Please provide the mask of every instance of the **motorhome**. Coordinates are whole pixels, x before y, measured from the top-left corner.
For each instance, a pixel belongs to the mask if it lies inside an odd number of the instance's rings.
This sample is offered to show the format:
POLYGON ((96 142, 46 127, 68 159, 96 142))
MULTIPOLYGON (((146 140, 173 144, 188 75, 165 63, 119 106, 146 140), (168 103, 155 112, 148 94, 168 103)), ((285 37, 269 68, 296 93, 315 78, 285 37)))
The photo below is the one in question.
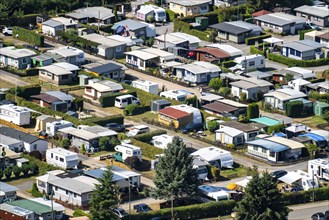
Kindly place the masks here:
POLYGON ((78 154, 62 148, 53 148, 51 149, 47 149, 46 154, 46 159, 47 163, 64 169, 70 169, 77 168, 79 164, 78 154))
POLYGON ((193 168, 197 170, 198 178, 200 180, 204 181, 208 180, 208 172, 207 163, 198 158, 194 158, 193 161, 193 168))
POLYGON ((215 201, 228 200, 231 198, 232 194, 234 194, 237 192, 229 190, 224 187, 220 187, 208 185, 199 185, 197 191, 197 199, 202 202, 208 202, 215 201))
POLYGON ((131 144, 124 143, 120 143, 122 144, 116 146, 115 149, 116 153, 114 155, 115 160, 117 161, 124 162, 128 157, 137 156, 141 162, 142 160, 142 152, 140 147, 135 146, 131 144))
POLYGON ((156 94, 157 96, 158 92, 158 83, 156 83, 144 80, 135 80, 137 81, 133 81, 131 85, 132 87, 140 89, 149 93, 156 94))
POLYGON ((65 120, 61 120, 59 121, 47 122, 46 125, 46 132, 48 136, 54 136, 56 135, 58 130, 62 128, 71 127, 73 127, 73 123, 70 122, 65 120))
POLYGON ((220 168, 233 168, 233 158, 230 152, 217 147, 211 146, 212 147, 208 147, 200 149, 192 153, 191 156, 199 158, 204 161, 210 165, 220 168))
POLYGON ((323 179, 329 181, 329 164, 328 160, 324 159, 321 159, 320 158, 313 160, 309 160, 308 163, 308 174, 310 175, 314 175, 320 179, 323 179))
POLYGON ((183 102, 183 100, 184 102, 187 96, 186 93, 178 91, 179 90, 169 90, 167 91, 162 92, 161 91, 160 96, 163 97, 174 100, 183 102))
POLYGON ((251 55, 242 57, 238 57, 234 59, 234 61, 236 64, 236 65, 230 68, 233 72, 240 71, 247 72, 251 70, 260 69, 265 68, 265 58, 263 55, 255 54, 256 55, 251 55))
POLYGON ((30 110, 26 108, 20 106, 16 106, 12 104, 7 104, 9 105, 1 105, 0 108, 0 119, 22 126, 23 125, 29 125, 30 123, 30 110))
POLYGON ((137 125, 139 126, 134 126, 131 128, 130 129, 128 133, 127 134, 128 137, 133 137, 137 135, 149 132, 149 127, 144 125, 137 125))
POLYGON ((165 22, 166 20, 166 13, 165 9, 162 8, 154 5, 142 5, 138 11, 137 12, 137 18, 144 21, 148 21, 147 19, 148 16, 152 16, 154 20, 154 21, 159 22, 165 22))
POLYGON ((168 144, 172 142, 173 138, 174 137, 166 134, 162 134, 162 135, 153 136, 151 141, 154 146, 162 149, 166 149, 168 144))
POLYGON ((127 105, 131 104, 135 104, 140 105, 140 100, 132 95, 124 95, 116 97, 115 102, 115 107, 121 108, 125 108, 127 105))

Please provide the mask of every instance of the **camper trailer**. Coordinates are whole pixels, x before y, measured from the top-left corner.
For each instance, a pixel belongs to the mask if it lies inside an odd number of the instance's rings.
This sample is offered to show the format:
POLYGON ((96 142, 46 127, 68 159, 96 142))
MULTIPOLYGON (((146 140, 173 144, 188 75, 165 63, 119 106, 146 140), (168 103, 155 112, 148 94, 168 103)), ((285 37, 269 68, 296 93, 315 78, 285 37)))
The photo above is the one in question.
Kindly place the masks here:
POLYGON ((9 105, 1 105, 0 108, 0 119, 22 126, 23 125, 29 125, 30 123, 30 110, 26 108, 20 106, 16 106, 12 104, 7 104, 9 105))
POLYGON ((162 92, 161 91, 160 96, 163 97, 174 100, 183 102, 183 100, 184 102, 187 96, 186 93, 181 92, 177 90, 169 90, 167 91, 162 92))
POLYGON ((228 200, 231 198, 231 194, 237 193, 235 191, 231 191, 227 189, 224 187, 220 187, 208 185, 199 185, 197 191, 197 199, 201 202, 208 202, 215 201, 228 200))
POLYGON ((141 148, 130 144, 124 143, 120 144, 122 145, 117 145, 115 148, 116 153, 114 155, 115 160, 117 161, 124 162, 128 157, 137 156, 141 162, 142 160, 142 153, 141 148))
POLYGON ((154 20, 154 21, 159 22, 165 22, 166 20, 166 13, 165 9, 162 8, 154 5, 142 5, 138 11, 137 12, 137 18, 144 21, 147 21, 147 17, 150 16, 152 16, 154 20))
POLYGON ((77 168, 79 163, 78 154, 62 148, 53 148, 51 149, 47 149, 46 153, 46 157, 47 163, 64 169, 70 169, 77 168))
POLYGON ((60 121, 48 122, 46 124, 46 132, 48 136, 54 136, 56 135, 58 130, 62 128, 71 127, 73 127, 73 123, 69 122, 70 121, 61 120, 60 121))
POLYGON ((172 142, 173 138, 174 137, 166 134, 162 134, 162 135, 153 136, 151 141, 155 147, 161 148, 162 149, 166 149, 168 144, 172 142))
POLYGON ((144 80, 135 80, 137 81, 133 81, 131 85, 132 86, 136 88, 140 89, 149 93, 156 94, 157 96, 158 92, 158 83, 156 83, 144 80))
POLYGON ((192 153, 191 156, 198 158, 203 161, 204 161, 210 165, 220 168, 233 168, 233 158, 230 152, 217 147, 211 146, 212 147, 208 147, 200 149, 192 153))
POLYGON ((320 158, 313 160, 309 160, 308 163, 308 174, 310 175, 314 175, 320 179, 323 179, 329 181, 329 164, 328 160, 324 159, 321 159, 320 158))
POLYGON ((133 137, 137 135, 149 132, 149 127, 144 125, 139 125, 135 126, 132 126, 134 127, 130 128, 129 132, 127 134, 128 137, 133 137))
POLYGON ((132 95, 124 95, 116 97, 115 102, 115 107, 121 108, 125 108, 127 105, 131 104, 135 104, 140 105, 140 100, 132 95))
POLYGON ((234 62, 237 63, 235 66, 230 68, 233 72, 240 71, 248 72, 248 71, 252 70, 265 68, 265 57, 261 55, 255 54, 256 55, 251 55, 242 57, 238 57, 234 59, 234 62))
POLYGON ((288 172, 287 174, 282 177, 277 180, 279 180, 291 186, 294 186, 307 191, 308 190, 314 188, 312 187, 317 188, 319 187, 318 180, 314 174, 314 177, 311 173, 311 175, 301 170, 297 170, 297 171, 288 172))
POLYGON ((194 158, 193 161, 193 168, 197 170, 198 178, 200 180, 204 181, 208 180, 208 172, 207 163, 198 158, 194 158))

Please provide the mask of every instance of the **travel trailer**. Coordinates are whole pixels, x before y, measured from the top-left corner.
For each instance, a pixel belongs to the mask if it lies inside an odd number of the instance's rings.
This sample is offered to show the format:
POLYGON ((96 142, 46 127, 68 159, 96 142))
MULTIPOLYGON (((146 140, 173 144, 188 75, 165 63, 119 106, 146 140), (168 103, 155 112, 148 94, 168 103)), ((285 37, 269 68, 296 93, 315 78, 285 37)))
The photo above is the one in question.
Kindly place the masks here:
POLYGON ((174 137, 166 134, 161 134, 163 135, 154 136, 152 137, 152 141, 151 141, 155 147, 161 148, 162 149, 166 149, 168 144, 172 142, 173 138, 174 137))
POLYGON ((231 198, 231 194, 237 193, 235 191, 231 191, 227 189, 224 187, 220 187, 208 185, 199 185, 197 191, 197 199, 201 201, 202 202, 208 202, 215 201, 228 200, 231 198))
POLYGON ((301 170, 297 170, 297 171, 288 172, 287 174, 282 177, 277 180, 279 180, 287 184, 297 186, 301 189, 306 190, 306 191, 313 188, 319 188, 318 180, 314 174, 314 177, 311 173, 311 175, 301 170))
POLYGON ((46 125, 46 132, 48 135, 49 136, 54 136, 56 135, 58 130, 62 128, 71 127, 73 127, 73 123, 69 122, 70 121, 61 120, 59 121, 47 122, 46 125))
POLYGON ((142 5, 138 11, 136 17, 141 20, 145 21, 149 21, 147 19, 148 16, 152 16, 154 20, 154 21, 159 22, 165 22, 166 20, 166 13, 165 9, 162 8, 154 5, 149 4, 151 5, 142 5))
POLYGON ((212 147, 208 147, 200 149, 192 153, 191 156, 195 157, 200 158, 200 160, 207 162, 210 165, 212 165, 219 168, 233 168, 233 158, 230 152, 217 147, 211 146, 212 147))
POLYGON ((20 106, 16 106, 12 104, 7 104, 9 105, 1 105, 0 108, 0 119, 22 126, 23 125, 29 125, 30 123, 30 110, 26 108, 20 106))
POLYGON ((193 161, 193 168, 197 170, 198 175, 198 179, 204 181, 208 180, 208 172, 207 163, 198 158, 194 158, 193 161))
POLYGON ((261 55, 255 54, 256 55, 251 55, 242 57, 238 57, 234 59, 234 62, 237 63, 235 66, 230 68, 233 72, 239 71, 243 71, 247 72, 251 70, 260 69, 265 68, 265 57, 261 55))
POLYGON ((141 162, 142 160, 142 153, 141 148, 133 145, 131 144, 123 143, 121 144, 116 146, 115 149, 116 153, 114 155, 115 160, 117 161, 124 162, 128 157, 137 156, 141 162))
POLYGON ((163 97, 174 100, 183 102, 183 100, 184 102, 187 96, 186 93, 178 91, 179 90, 169 90, 167 91, 162 92, 161 91, 160 96, 163 97))
POLYGON ((140 125, 132 127, 128 133, 127 134, 128 137, 133 137, 137 135, 149 132, 149 127, 144 125, 140 125))
POLYGON ((69 169, 78 168, 79 163, 78 154, 62 148, 53 148, 51 149, 47 149, 46 154, 46 159, 47 163, 64 169, 69 169))
POLYGON ((137 81, 133 81, 131 85, 132 87, 137 88, 150 93, 155 94, 157 95, 158 93, 158 83, 156 83, 144 80, 135 80, 137 81))
POLYGON ((127 105, 131 104, 135 104, 140 105, 140 100, 132 95, 124 95, 116 97, 115 102, 115 107, 121 108, 125 108, 127 105))
POLYGON ((324 159, 321 159, 320 158, 313 160, 309 160, 308 163, 308 174, 310 175, 314 175, 320 179, 323 179, 329 181, 329 164, 328 160, 324 159))

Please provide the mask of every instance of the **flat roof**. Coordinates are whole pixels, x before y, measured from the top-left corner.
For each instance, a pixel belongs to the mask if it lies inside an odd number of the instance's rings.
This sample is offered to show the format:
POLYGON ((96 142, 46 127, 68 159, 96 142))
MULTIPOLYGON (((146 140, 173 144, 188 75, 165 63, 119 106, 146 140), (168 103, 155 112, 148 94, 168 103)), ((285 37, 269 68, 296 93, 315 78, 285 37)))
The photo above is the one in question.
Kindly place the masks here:
POLYGON ((299 12, 300 12, 322 18, 327 17, 329 16, 329 7, 328 9, 327 5, 321 6, 312 6, 304 5, 299 7, 298 7, 293 10, 299 12))
POLYGON ((230 33, 236 35, 247 32, 251 32, 252 30, 248 28, 241 27, 230 23, 228 22, 223 22, 221 23, 215 24, 208 26, 211 28, 217 29, 217 30, 230 33))
POLYGON ((158 111, 160 115, 161 114, 171 118, 178 119, 184 117, 188 115, 190 115, 190 114, 184 111, 174 108, 173 108, 169 106, 170 107, 167 107, 158 111))
POLYGON ((223 97, 215 94, 207 93, 203 93, 200 97, 201 100, 208 101, 210 102, 218 100, 223 99, 223 97))
POLYGON ((159 56, 152 53, 147 52, 142 50, 134 50, 136 51, 125 52, 126 55, 130 55, 135 56, 143 60, 148 60, 153 59, 158 57, 159 56))
POLYGON ((226 104, 215 101, 215 102, 207 104, 202 106, 202 108, 206 110, 211 111, 218 113, 226 113, 226 112, 228 113, 233 112, 239 109, 237 108, 232 106, 226 105, 226 104))
POLYGON ((206 147, 198 150, 192 153, 191 152, 191 156, 198 156, 207 161, 212 161, 216 160, 221 159, 222 156, 230 155, 231 157, 231 153, 230 152, 214 146, 209 146, 211 147, 206 147))
POLYGON ((0 54, 17 59, 20 58, 27 57, 31 57, 37 55, 34 51, 27 49, 20 49, 16 48, 13 46, 8 46, 10 47, 6 47, 0 48, 0 54))
POLYGON ((291 149, 298 149, 306 147, 303 144, 296 141, 294 141, 290 139, 285 138, 281 137, 273 136, 271 137, 264 138, 267 140, 273 141, 273 142, 281 144, 286 146, 290 148, 291 149))
POLYGON ((292 89, 287 88, 285 89, 279 89, 273 92, 271 92, 263 95, 266 97, 270 96, 272 96, 280 100, 285 101, 293 99, 296 99, 306 97, 307 95, 303 93, 292 89))
POLYGON ((114 47, 119 46, 127 44, 126 43, 115 40, 102 35, 95 33, 90 34, 86 35, 80 36, 85 39, 99 44, 105 46, 110 47, 114 47))
POLYGON ((232 86, 248 90, 248 89, 260 87, 256 84, 255 84, 242 80, 239 81, 233 82, 230 83, 231 87, 232 86))
POLYGON ((61 23, 66 26, 77 25, 77 23, 71 19, 63 17, 56 17, 51 19, 61 23))
POLYGON ((67 70, 66 69, 59 66, 52 64, 54 65, 42 66, 44 67, 39 67, 39 69, 46 71, 53 74, 57 76, 62 75, 72 75, 73 73, 71 71, 67 70))
POLYGON ((177 57, 174 54, 166 51, 154 48, 149 48, 145 49, 142 49, 142 51, 154 54, 165 59, 174 59, 177 57))
POLYGON ((216 133, 224 133, 232 137, 236 137, 235 136, 243 134, 243 131, 238 130, 234 128, 229 127, 226 127, 216 130, 216 133))
POLYGON ((191 6, 203 4, 209 3, 212 1, 210 0, 170 0, 170 3, 174 3, 180 5, 187 6, 191 6))
POLYGON ((127 20, 120 21, 115 23, 112 27, 113 31, 114 30, 120 26, 127 27, 128 27, 129 30, 137 30, 142 28, 146 28, 148 25, 144 23, 130 19, 125 19, 127 20))
POLYGON ((58 148, 53 148, 47 149, 47 152, 55 153, 56 154, 66 157, 68 156, 69 157, 72 159, 74 159, 74 158, 78 160, 78 154, 74 152, 67 150, 66 149, 57 147, 58 148))
POLYGON ((83 139, 88 140, 99 138, 99 135, 96 134, 82 129, 78 129, 73 127, 66 127, 68 128, 64 128, 57 130, 60 132, 67 133, 72 135, 83 139))
POLYGON ((123 88, 124 87, 120 84, 112 81, 106 80, 108 81, 100 81, 92 84, 86 85, 86 87, 90 87, 96 90, 96 91, 103 92, 109 92, 113 91, 122 90, 123 88))
POLYGON ((108 18, 114 17, 114 14, 112 9, 103 7, 85 7, 87 8, 82 8, 75 10, 72 12, 65 14, 68 16, 76 19, 87 18, 95 18, 103 20, 110 19, 108 18))
POLYGON ((206 47, 217 48, 231 55, 232 56, 241 56, 243 54, 242 50, 236 48, 230 45, 224 44, 220 44, 216 43, 218 44, 211 44, 206 46, 206 47))
POLYGON ((262 117, 250 119, 250 121, 266 125, 267 126, 272 126, 276 125, 281 124, 281 122, 277 120, 264 116, 262 116, 262 117))
POLYGON ((279 26, 283 26, 288 25, 294 23, 295 23, 295 21, 286 19, 279 16, 275 16, 272 14, 266 14, 264 15, 255 17, 254 19, 260 21, 266 22, 267 23, 274 24, 279 26))
POLYGON ((241 131, 246 132, 258 131, 260 129, 251 126, 247 124, 239 123, 241 122, 231 121, 227 121, 220 124, 223 126, 225 126, 229 127, 234 128, 241 131))
POLYGON ((303 41, 298 41, 286 43, 281 45, 283 47, 287 47, 292 48, 301 52, 304 52, 319 49, 317 48, 321 48, 325 47, 321 44, 316 42, 313 42, 309 40, 301 40, 303 41))
POLYGON ((7 204, 14 206, 16 206, 33 212, 37 214, 38 215, 46 214, 47 213, 51 213, 52 211, 51 207, 48 206, 35 201, 34 201, 27 199, 22 199, 20 200, 13 201, 11 202, 7 202, 7 204))
POLYGON ((95 187, 83 182, 70 178, 66 177, 68 178, 61 178, 49 181, 49 183, 53 185, 76 193, 82 195, 80 194, 91 192, 93 191, 95 187))
POLYGON ((56 27, 60 26, 64 26, 65 25, 60 22, 52 19, 50 19, 44 22, 42 22, 42 26, 43 25, 55 28, 56 27))
POLYGON ((217 58, 221 59, 225 58, 229 58, 231 55, 228 53, 218 48, 206 47, 203 47, 195 49, 195 51, 200 52, 208 53, 217 58))
POLYGON ((248 106, 248 105, 241 103, 237 102, 227 99, 221 99, 217 101, 228 105, 231 106, 238 108, 247 108, 248 106))
POLYGON ((274 152, 281 152, 289 149, 290 148, 286 146, 279 143, 274 142, 269 140, 263 139, 259 139, 252 141, 246 143, 248 144, 261 147, 271 151, 274 152))
POLYGON ((10 185, 6 183, 0 181, 0 191, 5 193, 10 192, 11 192, 19 190, 16 186, 10 185))

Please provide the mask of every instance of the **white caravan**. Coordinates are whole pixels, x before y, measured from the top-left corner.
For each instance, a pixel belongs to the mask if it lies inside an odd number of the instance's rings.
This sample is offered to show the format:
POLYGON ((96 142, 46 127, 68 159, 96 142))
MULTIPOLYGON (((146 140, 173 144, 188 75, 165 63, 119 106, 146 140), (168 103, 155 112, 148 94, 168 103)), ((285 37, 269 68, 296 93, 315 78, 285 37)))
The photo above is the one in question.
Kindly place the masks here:
POLYGON ((116 146, 115 148, 116 154, 115 152, 114 157, 117 161, 124 162, 128 157, 137 156, 141 162, 142 160, 142 152, 140 147, 135 146, 131 144, 124 143, 120 143, 122 144, 116 146))
POLYGON ((158 83, 156 83, 144 80, 135 80, 137 81, 133 81, 131 85, 132 87, 137 88, 150 93, 155 94, 157 95, 158 93, 158 83))
POLYGON ((208 185, 199 185, 197 191, 197 195, 198 195, 197 199, 202 202, 208 202, 215 201, 228 200, 231 198, 231 194, 237 193, 235 191, 231 191, 227 189, 224 187, 220 187, 208 185))
POLYGON ((62 148, 54 148, 50 149, 47 149, 46 154, 46 159, 47 163, 64 169, 69 169, 78 168, 79 161, 78 156, 78 154, 62 148))
POLYGON ((294 185, 297 186, 306 191, 313 188, 319 188, 318 180, 315 175, 313 176, 312 174, 310 175, 307 173, 301 170, 297 170, 297 171, 288 172, 287 174, 280 178, 278 179, 281 181, 290 185, 294 185))
POLYGON ((183 100, 184 102, 187 96, 186 93, 176 90, 169 90, 167 91, 162 92, 161 91, 160 96, 163 97, 174 100, 183 102, 183 100))
POLYGON ((308 163, 308 174, 310 175, 314 175, 320 179, 323 179, 329 181, 329 161, 325 159, 321 159, 320 158, 313 160, 309 160, 308 163))
POLYGON ((137 18, 138 18, 144 21, 147 21, 147 16, 152 15, 154 19, 154 21, 158 22, 162 22, 166 21, 166 13, 165 9, 162 8, 154 5, 142 5, 140 9, 137 12, 137 18))
POLYGON ((0 108, 0 119, 22 126, 23 125, 29 125, 30 123, 30 110, 24 107, 18 106, 16 106, 12 104, 7 104, 9 105, 1 105, 0 108))
POLYGON ((124 95, 116 97, 115 102, 115 107, 121 108, 125 108, 127 105, 131 104, 135 104, 140 105, 140 100, 132 95, 124 95))
POLYGON ((203 181, 207 181, 208 179, 208 172, 207 163, 198 158, 194 158, 193 161, 193 168, 197 170, 198 175, 198 179, 203 181))
POLYGON ((144 125, 140 125, 132 127, 128 133, 127 134, 128 137, 133 137, 137 135, 149 132, 149 127, 144 125))
POLYGON ((54 136, 56 135, 58 130, 64 128, 69 127, 73 127, 73 123, 70 122, 65 120, 59 120, 61 121, 47 122, 46 125, 46 132, 48 135, 49 136, 54 136))
POLYGON ((166 149, 168 144, 172 142, 173 138, 174 137, 166 134, 162 134, 162 135, 153 136, 151 141, 154 146, 162 149, 166 149))
POLYGON ((233 158, 230 152, 217 147, 211 146, 212 147, 208 147, 200 149, 192 153, 191 156, 199 158, 204 161, 208 163, 210 165, 212 165, 219 168, 233 168, 233 158))
POLYGON ((248 72, 248 71, 256 69, 260 69, 265 68, 265 57, 262 55, 255 54, 255 55, 244 56, 242 57, 238 57, 234 59, 234 62, 237 63, 235 66, 230 68, 233 72, 240 71, 244 71, 248 72))

